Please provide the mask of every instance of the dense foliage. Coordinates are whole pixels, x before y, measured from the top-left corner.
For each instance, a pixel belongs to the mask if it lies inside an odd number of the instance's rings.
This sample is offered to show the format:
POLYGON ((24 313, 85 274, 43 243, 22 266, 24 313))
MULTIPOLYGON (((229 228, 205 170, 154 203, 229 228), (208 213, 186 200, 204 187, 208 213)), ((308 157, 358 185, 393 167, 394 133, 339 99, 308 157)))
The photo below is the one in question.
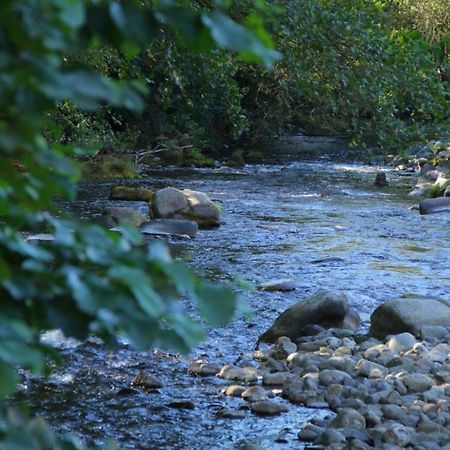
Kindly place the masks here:
MULTIPOLYGON (((122 148, 202 149, 213 156, 230 148, 256 141, 263 136, 298 130, 316 134, 345 133, 355 137, 358 143, 375 143, 387 149, 399 151, 413 142, 434 138, 448 131, 450 112, 449 12, 447 0, 358 0, 350 2, 342 0, 284 0, 274 3, 269 1, 257 16, 252 11, 253 1, 230 2, 229 14, 259 30, 262 16, 283 56, 273 71, 252 65, 220 50, 207 55, 197 55, 175 40, 170 32, 162 32, 157 41, 132 59, 106 48, 78 56, 109 76, 120 78, 131 75, 146 82, 149 88, 144 104, 144 113, 140 118, 120 110, 105 109, 92 121, 92 116, 85 116, 83 125, 74 130, 70 114, 65 116, 66 138, 77 140, 99 134, 95 127, 103 126, 101 143, 107 147, 122 148)), ((189 2, 194 11, 198 2, 189 2)))
MULTIPOLYGON (((139 3, 102 2, 82 0, 3 0, 0 4, 0 350, 0 399, 14 392, 18 381, 17 368, 26 368, 37 374, 46 374, 49 360, 58 361, 58 354, 40 342, 40 332, 59 327, 69 336, 83 338, 94 333, 113 345, 118 337, 124 337, 134 346, 147 349, 153 346, 174 348, 186 352, 202 337, 202 325, 184 312, 180 298, 192 299, 203 319, 210 325, 218 326, 227 322, 239 306, 235 295, 230 288, 201 282, 184 264, 172 260, 166 247, 158 243, 144 249, 142 236, 135 230, 124 226, 116 233, 57 214, 54 198, 73 199, 79 168, 68 156, 84 154, 80 148, 69 146, 55 119, 69 108, 74 124, 77 116, 96 124, 97 117, 110 107, 136 111, 142 110, 147 92, 146 83, 130 72, 109 78, 81 62, 80 55, 96 54, 104 49, 129 56, 136 55, 161 33, 171 33, 195 51, 206 51, 216 47, 236 51, 244 59, 271 65, 278 55, 255 35, 217 9, 194 10, 167 0, 144 9, 139 3), (37 233, 50 235, 52 239, 29 239, 37 233)), ((29 420, 16 411, 5 411, 0 403, 0 447, 21 449, 78 448, 78 444, 58 440, 40 419, 29 420)))

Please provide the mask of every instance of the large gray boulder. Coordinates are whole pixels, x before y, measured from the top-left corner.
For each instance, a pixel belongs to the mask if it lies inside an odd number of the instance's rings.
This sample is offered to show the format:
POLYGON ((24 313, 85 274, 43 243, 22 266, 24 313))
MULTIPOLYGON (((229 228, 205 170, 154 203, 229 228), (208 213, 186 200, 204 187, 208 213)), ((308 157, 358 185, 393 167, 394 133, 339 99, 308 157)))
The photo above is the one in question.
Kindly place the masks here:
POLYGON ((450 197, 440 197, 436 198, 426 199, 420 202, 419 207, 419 211, 421 215, 431 214, 445 212, 450 212, 450 197))
POLYGON ((220 217, 218 209, 205 193, 194 191, 187 189, 182 191, 173 187, 169 187, 156 191, 152 200, 152 211, 154 219, 182 219, 195 221, 200 228, 210 228, 220 226, 220 217))
POLYGON ((388 335, 408 332, 420 338, 422 327, 439 326, 450 327, 450 304, 443 300, 420 297, 418 298, 407 298, 395 299, 388 301, 377 308, 371 316, 371 325, 369 334, 381 339, 388 335))
POLYGON ((360 323, 359 317, 356 312, 349 307, 347 297, 342 293, 334 291, 320 291, 315 295, 300 301, 292 305, 277 318, 272 326, 264 333, 259 337, 258 342, 265 342, 272 343, 282 336, 286 336, 294 340, 305 334, 305 328, 310 325, 319 325, 325 328, 347 328, 356 331, 360 323))

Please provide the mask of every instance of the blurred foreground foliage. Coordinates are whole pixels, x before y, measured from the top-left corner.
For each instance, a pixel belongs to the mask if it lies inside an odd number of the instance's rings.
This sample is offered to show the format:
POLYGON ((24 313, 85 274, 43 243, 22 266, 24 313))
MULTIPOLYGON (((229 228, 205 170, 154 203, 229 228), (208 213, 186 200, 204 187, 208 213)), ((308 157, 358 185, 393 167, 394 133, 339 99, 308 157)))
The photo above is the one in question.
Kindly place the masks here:
MULTIPOLYGON (((188 352, 202 337, 202 325, 184 312, 180 298, 191 298, 205 322, 216 327, 225 324, 239 307, 235 294, 227 287, 201 282, 184 264, 173 260, 164 244, 153 244, 146 250, 141 235, 135 230, 124 226, 116 233, 57 214, 53 199, 58 198, 69 200, 75 197, 75 183, 79 176, 79 168, 70 157, 86 155, 86 150, 71 145, 58 118, 69 108, 73 124, 86 120, 96 125, 98 116, 114 109, 136 113, 144 109, 149 84, 132 72, 120 73, 113 77, 99 71, 95 64, 84 64, 81 56, 101 54, 106 48, 123 58, 135 57, 162 34, 170 35, 194 52, 203 52, 218 48, 233 51, 244 60, 271 66, 278 57, 265 33, 263 39, 223 13, 218 2, 215 8, 199 9, 169 0, 152 3, 78 0, 3 0, 0 4, 0 394, 3 399, 15 391, 18 381, 17 368, 25 368, 38 375, 46 375, 49 361, 58 361, 58 354, 40 341, 40 332, 60 327, 66 335, 82 339, 94 334, 113 346, 121 336, 137 348, 148 349, 153 346, 188 352), (26 238, 39 233, 51 234, 51 239, 32 239, 26 238)), ((29 419, 20 412, 4 408, 2 403, 0 418, 0 449, 73 449, 81 447, 75 441, 57 439, 41 419, 29 419)))

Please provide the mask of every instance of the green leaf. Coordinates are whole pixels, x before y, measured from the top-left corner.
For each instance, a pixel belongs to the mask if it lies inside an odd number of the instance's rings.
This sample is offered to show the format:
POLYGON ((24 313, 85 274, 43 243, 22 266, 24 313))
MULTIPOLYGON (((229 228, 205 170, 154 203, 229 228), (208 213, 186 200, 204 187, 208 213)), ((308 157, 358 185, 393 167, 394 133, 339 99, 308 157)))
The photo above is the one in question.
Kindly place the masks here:
POLYGON ((222 48, 239 52, 244 59, 251 61, 256 61, 261 62, 267 67, 272 67, 275 62, 282 57, 280 53, 274 50, 267 48, 262 41, 242 26, 234 22, 226 15, 217 11, 202 13, 202 22, 209 30, 212 37, 218 46, 222 48))
POLYGON ((235 311, 236 297, 232 290, 224 286, 205 284, 196 289, 196 293, 199 312, 208 322, 211 326, 223 326, 231 319, 235 311))
POLYGON ((15 391, 18 382, 18 378, 16 370, 12 367, 4 362, 0 360, 0 398, 3 398, 11 394, 15 391))

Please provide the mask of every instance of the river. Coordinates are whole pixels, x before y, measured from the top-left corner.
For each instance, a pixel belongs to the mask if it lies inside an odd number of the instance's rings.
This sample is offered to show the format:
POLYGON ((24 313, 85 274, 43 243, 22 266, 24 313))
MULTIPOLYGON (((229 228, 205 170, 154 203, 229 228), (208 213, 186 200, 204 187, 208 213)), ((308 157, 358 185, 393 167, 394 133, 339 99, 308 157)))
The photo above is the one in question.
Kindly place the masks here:
MULTIPOLYGON (((292 303, 321 289, 337 289, 345 292, 363 320, 362 329, 367 330, 370 314, 383 301, 409 293, 447 298, 450 285, 450 232, 447 215, 420 216, 416 210, 410 209, 418 200, 407 196, 410 189, 410 178, 384 166, 390 186, 382 189, 372 186, 378 167, 332 160, 319 152, 312 155, 301 150, 288 153, 282 164, 251 165, 241 168, 147 170, 143 177, 128 184, 153 188, 172 186, 206 192, 212 199, 220 201, 223 208, 223 226, 214 230, 201 230, 193 241, 175 240, 170 243, 173 253, 186 261, 207 279, 228 283, 237 276, 256 284, 278 278, 294 278, 299 286, 292 292, 242 291, 241 295, 252 306, 253 314, 248 320, 238 316, 227 326, 209 331, 207 339, 188 357, 156 351, 135 352, 124 343, 117 351, 110 351, 94 340, 81 343, 59 340, 66 364, 46 380, 25 377, 19 396, 32 405, 32 409, 45 417, 56 431, 78 435, 86 445, 104 447, 109 439, 114 439, 125 449, 233 449, 244 439, 272 449, 305 448, 296 438, 301 424, 313 417, 322 417, 330 412, 288 405, 290 411, 276 418, 261 418, 248 411, 243 419, 218 419, 214 413, 222 407, 238 408, 244 404, 243 400, 222 396, 220 391, 227 383, 215 377, 201 378, 188 375, 187 368, 190 363, 201 360, 221 364, 233 362, 252 351, 259 335, 268 328, 277 315, 292 303), (132 378, 140 371, 152 373, 165 382, 165 387, 156 392, 139 392, 129 389, 132 378)), ((106 198, 113 183, 82 184, 78 201, 69 206, 81 215, 85 215, 111 204, 106 198)), ((141 211, 145 211, 146 204, 134 203, 141 211)), ((114 202, 116 206, 130 206, 125 202, 114 202)))

